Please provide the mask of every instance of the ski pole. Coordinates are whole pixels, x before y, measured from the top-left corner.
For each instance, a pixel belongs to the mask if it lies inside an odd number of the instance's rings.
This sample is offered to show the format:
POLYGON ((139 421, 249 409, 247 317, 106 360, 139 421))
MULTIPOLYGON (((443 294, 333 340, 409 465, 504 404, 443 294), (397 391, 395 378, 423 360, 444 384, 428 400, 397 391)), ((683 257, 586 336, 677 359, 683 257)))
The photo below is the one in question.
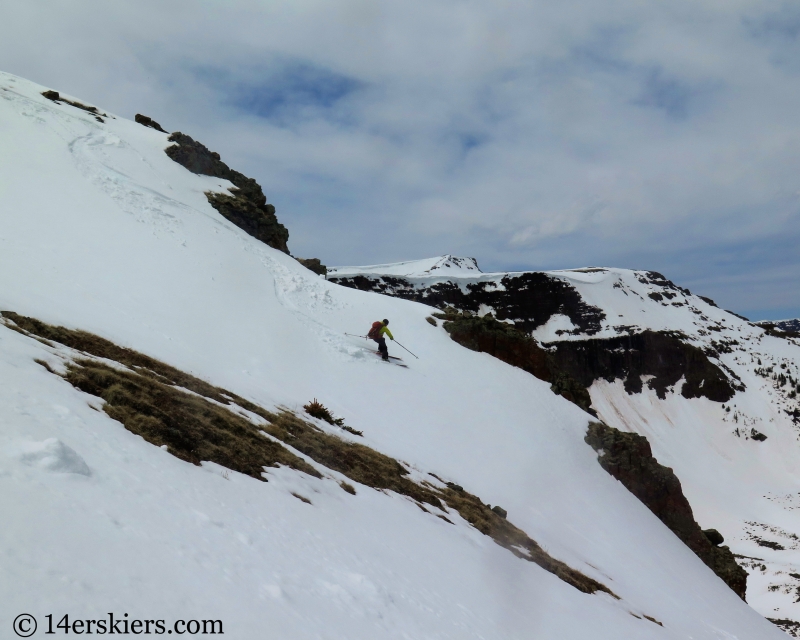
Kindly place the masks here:
POLYGON ((351 334, 347 333, 345 333, 345 335, 353 337, 365 338, 366 340, 367 336, 351 334))
POLYGON ((419 357, 405 347, 400 343, 398 341, 394 340, 394 342, 400 346, 405 350, 416 358, 419 359, 419 357))

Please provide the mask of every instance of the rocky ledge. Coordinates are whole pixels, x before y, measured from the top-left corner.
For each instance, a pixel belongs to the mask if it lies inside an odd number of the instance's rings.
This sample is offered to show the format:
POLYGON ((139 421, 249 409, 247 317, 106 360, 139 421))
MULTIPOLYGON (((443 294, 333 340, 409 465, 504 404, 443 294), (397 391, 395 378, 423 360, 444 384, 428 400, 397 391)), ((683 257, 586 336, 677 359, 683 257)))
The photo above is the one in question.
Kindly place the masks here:
POLYGON ((680 481, 671 469, 662 465, 653 457, 650 445, 645 437, 634 433, 626 433, 599 422, 591 422, 584 440, 598 452, 598 462, 611 475, 618 480, 646 506, 740 597, 745 600, 747 572, 737 564, 734 555, 727 546, 720 546, 724 539, 715 529, 703 531, 694 518, 691 506, 682 491, 680 481))

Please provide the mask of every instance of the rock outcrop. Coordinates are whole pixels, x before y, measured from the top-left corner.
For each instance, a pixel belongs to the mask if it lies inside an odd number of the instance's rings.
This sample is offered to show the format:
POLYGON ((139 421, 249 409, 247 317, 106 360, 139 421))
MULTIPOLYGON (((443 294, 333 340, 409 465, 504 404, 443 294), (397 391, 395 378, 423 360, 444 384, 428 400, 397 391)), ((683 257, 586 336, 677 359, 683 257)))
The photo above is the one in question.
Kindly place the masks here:
POLYGON ((627 393, 640 393, 643 388, 642 376, 652 376, 646 384, 651 389, 655 390, 659 398, 664 399, 668 388, 674 386, 682 379, 681 395, 686 398, 704 397, 717 402, 726 402, 732 398, 739 384, 725 375, 719 367, 711 362, 703 350, 682 340, 680 333, 648 330, 640 333, 612 338, 548 343, 548 347, 556 349, 553 357, 560 369, 588 388, 595 380, 604 379, 610 381, 622 379, 627 393))
POLYGON ((628 393, 640 393, 643 388, 642 376, 648 376, 647 385, 664 399, 667 389, 684 379, 680 394, 687 398, 704 397, 724 403, 734 396, 736 386, 702 351, 670 333, 646 331, 639 334, 605 339, 562 341, 542 345, 512 324, 500 322, 491 315, 480 317, 448 308, 445 313, 433 313, 435 317, 445 320, 444 327, 454 341, 475 351, 488 353, 507 363, 525 370, 540 379, 551 383, 552 390, 593 414, 588 390, 596 380, 623 380, 628 393))
POLYGON ((295 259, 301 264, 313 272, 319 275, 325 276, 327 273, 327 267, 321 263, 321 261, 317 258, 308 258, 310 259, 299 258, 295 256, 295 259))
POLYGON ((261 187, 255 180, 229 168, 220 158, 219 154, 210 150, 187 135, 176 131, 167 139, 174 144, 165 150, 169 157, 194 173, 202 175, 207 175, 228 180, 236 186, 227 193, 206 192, 209 203, 227 219, 251 235, 272 247, 289 254, 287 244, 289 233, 285 226, 279 223, 275 214, 275 207, 267 202, 261 187))
MULTIPOLYGON (((607 316, 603 310, 586 302, 570 283, 544 272, 505 274, 495 279, 469 279, 461 277, 444 280, 384 275, 357 274, 329 277, 330 281, 349 287, 420 302, 445 311, 444 315, 434 315, 446 320, 444 327, 455 341, 473 350, 486 352, 553 384, 553 390, 587 410, 590 405, 587 389, 597 380, 622 380, 628 394, 641 393, 645 384, 663 399, 669 389, 681 382, 680 393, 685 398, 704 397, 717 402, 728 402, 737 390, 745 390, 742 382, 730 371, 725 372, 709 358, 719 356, 718 350, 730 351, 731 347, 722 340, 715 342, 716 348, 700 349, 679 332, 643 330, 633 327, 617 327, 618 337, 595 338, 607 316), (566 316, 573 327, 554 331, 559 339, 542 344, 532 337, 533 332, 555 316, 566 316)), ((639 282, 659 288, 648 297, 662 305, 683 305, 676 298, 691 294, 656 272, 636 272, 639 282)), ((603 270, 590 268, 586 273, 603 270)))
POLYGON ((58 104, 64 103, 87 112, 93 115, 98 122, 104 122, 103 117, 108 117, 106 113, 101 113, 96 107, 84 104, 80 102, 64 98, 58 91, 51 90, 41 91, 41 95, 47 99, 58 104))
POLYGON ((598 452, 598 462, 611 475, 618 480, 646 506, 740 597, 745 600, 747 572, 737 564, 733 554, 727 546, 719 546, 724 540, 718 532, 712 529, 704 532, 695 520, 689 503, 682 491, 680 481, 671 469, 662 465, 653 457, 650 445, 646 438, 638 434, 623 432, 599 422, 591 422, 584 440, 598 452))
POLYGON ((543 325, 555 314, 562 314, 568 317, 578 332, 593 336, 600 328, 600 324, 605 317, 604 312, 596 307, 585 303, 577 291, 566 282, 541 272, 528 272, 503 276, 499 283, 483 281, 468 282, 463 285, 452 281, 437 282, 426 286, 416 286, 414 282, 399 277, 362 275, 328 278, 333 282, 347 287, 376 292, 418 302, 442 309, 450 305, 459 310, 478 313, 482 306, 492 308, 496 318, 501 321, 512 320, 517 328, 526 332, 530 332, 543 325))
POLYGON ((159 123, 153 120, 147 116, 140 114, 135 114, 135 122, 164 133, 167 133, 161 126, 159 123))
POLYGON ((445 320, 443 327, 454 341, 474 351, 488 353, 507 363, 522 369, 540 379, 551 383, 551 389, 588 412, 594 413, 591 407, 591 400, 587 388, 562 369, 551 353, 541 347, 538 342, 512 325, 500 322, 490 315, 480 317, 465 313, 459 313, 451 308, 447 313, 434 313, 436 317, 445 320))

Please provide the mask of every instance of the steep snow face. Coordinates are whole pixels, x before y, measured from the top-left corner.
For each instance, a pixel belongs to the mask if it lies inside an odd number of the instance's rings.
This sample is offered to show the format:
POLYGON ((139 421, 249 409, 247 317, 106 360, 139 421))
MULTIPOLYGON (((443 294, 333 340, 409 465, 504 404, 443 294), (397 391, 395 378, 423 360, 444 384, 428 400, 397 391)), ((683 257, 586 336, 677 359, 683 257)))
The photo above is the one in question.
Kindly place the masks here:
MULTIPOLYGON (((751 576, 748 583, 748 601, 769 618, 800 620, 800 605, 796 601, 800 586, 800 520, 797 514, 797 486, 800 481, 800 341, 796 337, 769 335, 764 329, 716 306, 711 300, 694 295, 653 272, 605 268, 590 268, 530 274, 483 274, 474 279, 457 278, 448 283, 439 278, 392 281, 382 291, 412 299, 441 301, 435 295, 453 295, 449 284, 468 295, 459 299, 463 308, 495 313, 498 318, 531 329, 531 335, 546 346, 596 344, 600 348, 617 348, 618 339, 646 332, 667 332, 685 344, 696 346, 725 374, 735 395, 723 404, 701 397, 682 397, 683 377, 660 398, 649 376, 642 376, 642 392, 629 394, 620 379, 611 382, 600 375, 590 387, 592 405, 602 420, 613 427, 646 435, 659 462, 674 468, 702 526, 718 528, 751 576), (562 289, 563 311, 546 298, 554 280, 565 284, 593 314, 594 323, 588 330, 567 307, 575 308, 562 289), (514 299, 491 308, 483 297, 490 281, 495 289, 516 290, 514 299), (546 285, 525 289, 514 284, 537 274, 546 285), (513 309, 534 310, 523 318, 514 315, 513 309), (535 318, 532 312, 546 306, 548 312, 535 318), (464 302, 474 298, 475 309, 464 302)), ((357 276, 357 269, 350 268, 349 278, 357 276)), ((621 372, 609 371, 611 381, 621 372)))
POLYGON ((619 597, 583 594, 537 566, 514 556, 454 516, 450 525, 403 498, 357 485, 355 497, 342 491, 332 473, 321 481, 286 468, 267 470, 267 484, 208 464, 195 468, 132 434, 101 411, 96 398, 79 392, 35 361, 55 362, 63 350, 0 327, 0 505, 6 517, 0 532, 0 619, 8 625, 19 612, 87 619, 114 615, 143 619, 220 619, 232 638, 634 638, 757 639, 783 637, 781 632, 741 601, 644 507, 597 465, 595 452, 583 442, 589 416, 551 392, 547 384, 490 357, 463 349, 426 320, 430 307, 336 286, 310 273, 290 257, 251 238, 211 209, 204 192, 227 190, 231 183, 192 174, 166 157, 167 134, 110 115, 100 122, 90 113, 42 98, 43 87, 0 73, 0 307, 56 324, 83 329, 153 356, 267 407, 298 408, 315 396, 364 435, 363 443, 405 462, 418 475, 434 473, 507 510, 510 518, 557 558, 609 586, 619 597), (406 356, 407 369, 381 363, 353 333, 363 333, 374 319, 391 317, 394 335, 419 356, 418 361, 390 344, 391 353, 406 356))

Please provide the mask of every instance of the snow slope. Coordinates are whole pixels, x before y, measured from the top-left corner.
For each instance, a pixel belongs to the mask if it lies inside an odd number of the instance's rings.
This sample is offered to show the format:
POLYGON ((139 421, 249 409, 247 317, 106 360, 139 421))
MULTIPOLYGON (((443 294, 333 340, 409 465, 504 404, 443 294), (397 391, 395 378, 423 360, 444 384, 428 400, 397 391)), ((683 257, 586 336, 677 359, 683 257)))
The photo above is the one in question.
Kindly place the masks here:
MULTIPOLYGON (((702 398, 682 398, 680 382, 662 399, 645 384, 641 394, 627 394, 622 381, 596 380, 590 390, 592 405, 607 425, 646 435, 659 462, 675 469, 700 525, 719 529, 750 574, 747 600, 764 615, 772 618, 800 620, 800 521, 797 510, 800 505, 800 452, 797 445, 800 432, 800 340, 770 336, 760 327, 717 307, 712 301, 693 295, 654 273, 610 268, 588 268, 545 272, 547 276, 569 284, 583 301, 605 315, 590 334, 575 326, 567 315, 556 313, 531 333, 541 343, 594 340, 636 334, 646 330, 678 332, 682 340, 712 354, 712 360, 734 374, 744 385, 727 404, 702 398)), ((403 263, 409 275, 402 284, 392 281, 394 290, 428 291, 444 283, 453 283, 468 293, 470 285, 486 283, 491 291, 505 288, 504 280, 523 274, 455 274, 443 278, 403 263)), ((396 273, 391 264, 378 267, 346 268, 343 278, 363 275, 378 280, 396 273)), ((481 305, 480 315, 497 310, 481 305)))
POLYGON ((345 277, 349 275, 379 275, 400 276, 408 278, 433 276, 464 277, 474 277, 481 273, 475 258, 460 258, 447 255, 441 257, 388 264, 354 267, 333 267, 328 269, 328 275, 332 277, 345 277))
POLYGON ((42 98, 40 85, 0 73, 0 307, 52 323, 86 330, 153 356, 265 406, 297 408, 315 396, 363 434, 365 443, 425 473, 432 472, 508 510, 509 518, 556 557, 609 586, 620 598, 583 594, 537 566, 516 557, 454 516, 455 526, 427 514, 407 499, 358 485, 356 497, 343 493, 331 472, 322 481, 288 469, 268 469, 268 484, 207 464, 195 467, 144 441, 96 409, 98 403, 33 361, 55 361, 66 352, 0 326, 0 507, 6 516, 0 535, 0 625, 7 627, 18 613, 55 617, 96 618, 111 612, 140 619, 220 619, 231 638, 686 638, 715 640, 781 638, 782 633, 740 600, 637 500, 598 466, 595 453, 583 440, 589 416, 550 392, 548 385, 490 357, 463 349, 425 321, 429 307, 339 287, 313 275, 290 257, 256 241, 215 213, 203 193, 231 185, 189 172, 165 156, 166 135, 110 114, 102 123, 86 112, 42 98), (362 333, 372 320, 390 316, 395 336, 421 356, 404 369, 382 363, 344 332, 362 333))

